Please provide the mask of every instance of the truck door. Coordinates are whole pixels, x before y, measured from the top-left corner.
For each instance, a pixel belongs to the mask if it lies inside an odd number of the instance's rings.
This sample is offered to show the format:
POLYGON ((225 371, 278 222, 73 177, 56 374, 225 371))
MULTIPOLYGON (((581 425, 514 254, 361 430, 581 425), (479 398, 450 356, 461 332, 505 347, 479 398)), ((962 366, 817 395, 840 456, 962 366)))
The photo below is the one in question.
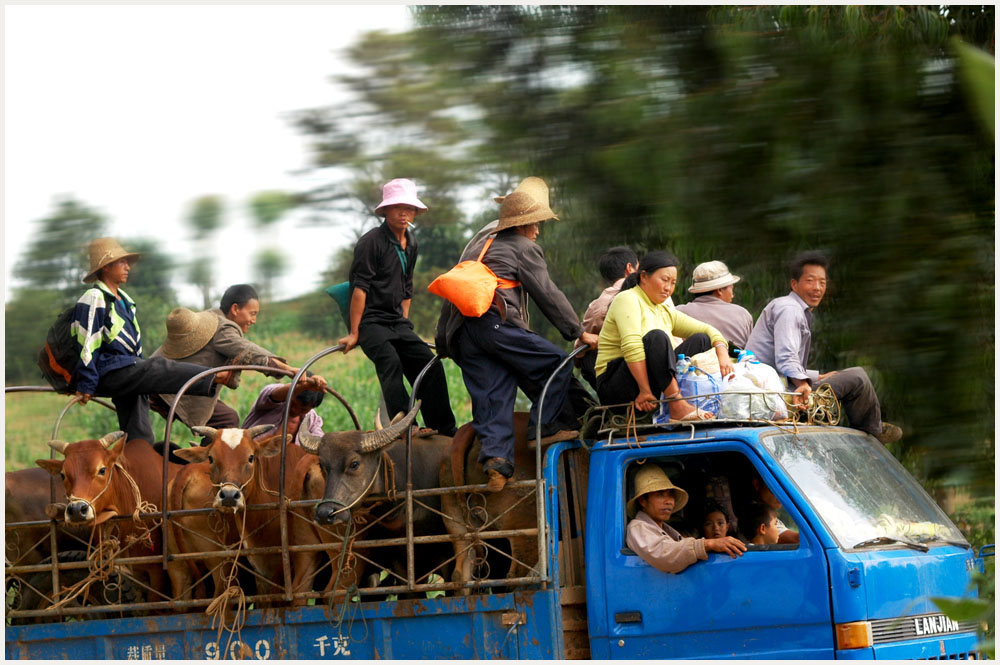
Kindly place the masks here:
MULTIPOLYGON (((827 560, 819 542, 766 465, 753 452, 738 444, 713 443, 694 446, 671 446, 669 455, 629 452, 623 455, 614 491, 624 499, 607 502, 608 538, 604 566, 609 648, 599 649, 612 658, 834 658, 827 560), (689 492, 689 513, 671 517, 670 524, 683 532, 700 530, 698 510, 705 500, 707 469, 717 478, 720 471, 731 474, 730 481, 746 481, 746 476, 756 472, 781 503, 799 533, 799 544, 751 547, 740 559, 714 553, 674 575, 655 569, 626 547, 625 499, 632 498, 632 487, 625 485, 629 465, 636 466, 640 459, 663 466, 674 483, 689 492)), ((730 497, 737 516, 741 505, 753 498, 737 492, 730 497)))

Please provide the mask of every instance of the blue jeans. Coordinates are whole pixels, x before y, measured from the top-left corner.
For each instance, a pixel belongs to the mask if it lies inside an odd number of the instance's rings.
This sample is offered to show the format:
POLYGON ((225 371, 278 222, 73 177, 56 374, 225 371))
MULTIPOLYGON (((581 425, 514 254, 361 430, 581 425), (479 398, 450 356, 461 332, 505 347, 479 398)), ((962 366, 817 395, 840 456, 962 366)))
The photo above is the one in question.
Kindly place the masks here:
MULTIPOLYGON (((479 318, 467 318, 455 336, 453 345, 454 357, 462 370, 464 382, 471 397, 474 427, 482 445, 479 462, 498 456, 513 464, 514 450, 513 413, 518 386, 532 399, 531 422, 538 422, 536 395, 557 366, 568 354, 537 334, 502 321, 495 311, 491 310, 479 318)), ((572 374, 572 363, 567 363, 553 380, 546 395, 541 419, 542 425, 559 425, 559 416, 565 404, 572 374)))

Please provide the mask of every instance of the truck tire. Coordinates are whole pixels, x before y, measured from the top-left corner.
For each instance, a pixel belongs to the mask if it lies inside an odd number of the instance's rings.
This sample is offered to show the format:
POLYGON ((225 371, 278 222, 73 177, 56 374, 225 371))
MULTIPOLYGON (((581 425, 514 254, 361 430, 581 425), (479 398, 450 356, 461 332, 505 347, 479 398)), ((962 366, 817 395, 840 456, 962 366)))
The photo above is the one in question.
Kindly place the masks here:
MULTIPOLYGON (((131 580, 115 571, 111 573, 107 580, 94 582, 88 590, 86 603, 78 598, 68 604, 68 607, 94 607, 106 604, 133 604, 142 602, 142 597, 131 580)), ((11 610, 35 610, 46 609, 50 604, 48 598, 52 597, 52 577, 50 572, 46 571, 30 575, 11 603, 11 610)), ((122 613, 113 612, 82 615, 20 618, 11 620, 11 624, 42 623, 59 622, 67 620, 78 620, 86 618, 109 618, 122 613)), ((88 569, 60 570, 60 585, 65 588, 84 580, 90 574, 88 569)), ((80 550, 72 550, 59 552, 58 559, 61 563, 87 561, 87 552, 80 550)), ((51 563, 51 556, 40 562, 42 564, 51 563)))

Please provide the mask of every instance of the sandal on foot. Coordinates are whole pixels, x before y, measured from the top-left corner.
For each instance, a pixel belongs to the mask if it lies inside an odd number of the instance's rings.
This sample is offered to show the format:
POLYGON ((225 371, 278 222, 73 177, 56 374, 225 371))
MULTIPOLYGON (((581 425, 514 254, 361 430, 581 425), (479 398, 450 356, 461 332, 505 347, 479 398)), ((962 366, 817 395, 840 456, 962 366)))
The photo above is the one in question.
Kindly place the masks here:
POLYGON ((697 409, 692 411, 680 418, 671 418, 670 423, 690 422, 696 422, 714 419, 714 415, 709 412, 697 409))

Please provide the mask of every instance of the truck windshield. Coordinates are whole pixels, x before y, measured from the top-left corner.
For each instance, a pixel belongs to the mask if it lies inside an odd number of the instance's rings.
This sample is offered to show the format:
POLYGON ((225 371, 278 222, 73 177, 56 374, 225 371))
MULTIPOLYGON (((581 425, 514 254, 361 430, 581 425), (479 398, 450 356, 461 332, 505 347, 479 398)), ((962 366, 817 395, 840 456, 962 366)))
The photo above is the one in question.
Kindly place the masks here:
POLYGON ((860 433, 838 430, 775 434, 763 438, 762 442, 820 516, 842 549, 862 549, 904 544, 946 542, 968 547, 967 541, 944 513, 911 476, 880 443, 860 433))

